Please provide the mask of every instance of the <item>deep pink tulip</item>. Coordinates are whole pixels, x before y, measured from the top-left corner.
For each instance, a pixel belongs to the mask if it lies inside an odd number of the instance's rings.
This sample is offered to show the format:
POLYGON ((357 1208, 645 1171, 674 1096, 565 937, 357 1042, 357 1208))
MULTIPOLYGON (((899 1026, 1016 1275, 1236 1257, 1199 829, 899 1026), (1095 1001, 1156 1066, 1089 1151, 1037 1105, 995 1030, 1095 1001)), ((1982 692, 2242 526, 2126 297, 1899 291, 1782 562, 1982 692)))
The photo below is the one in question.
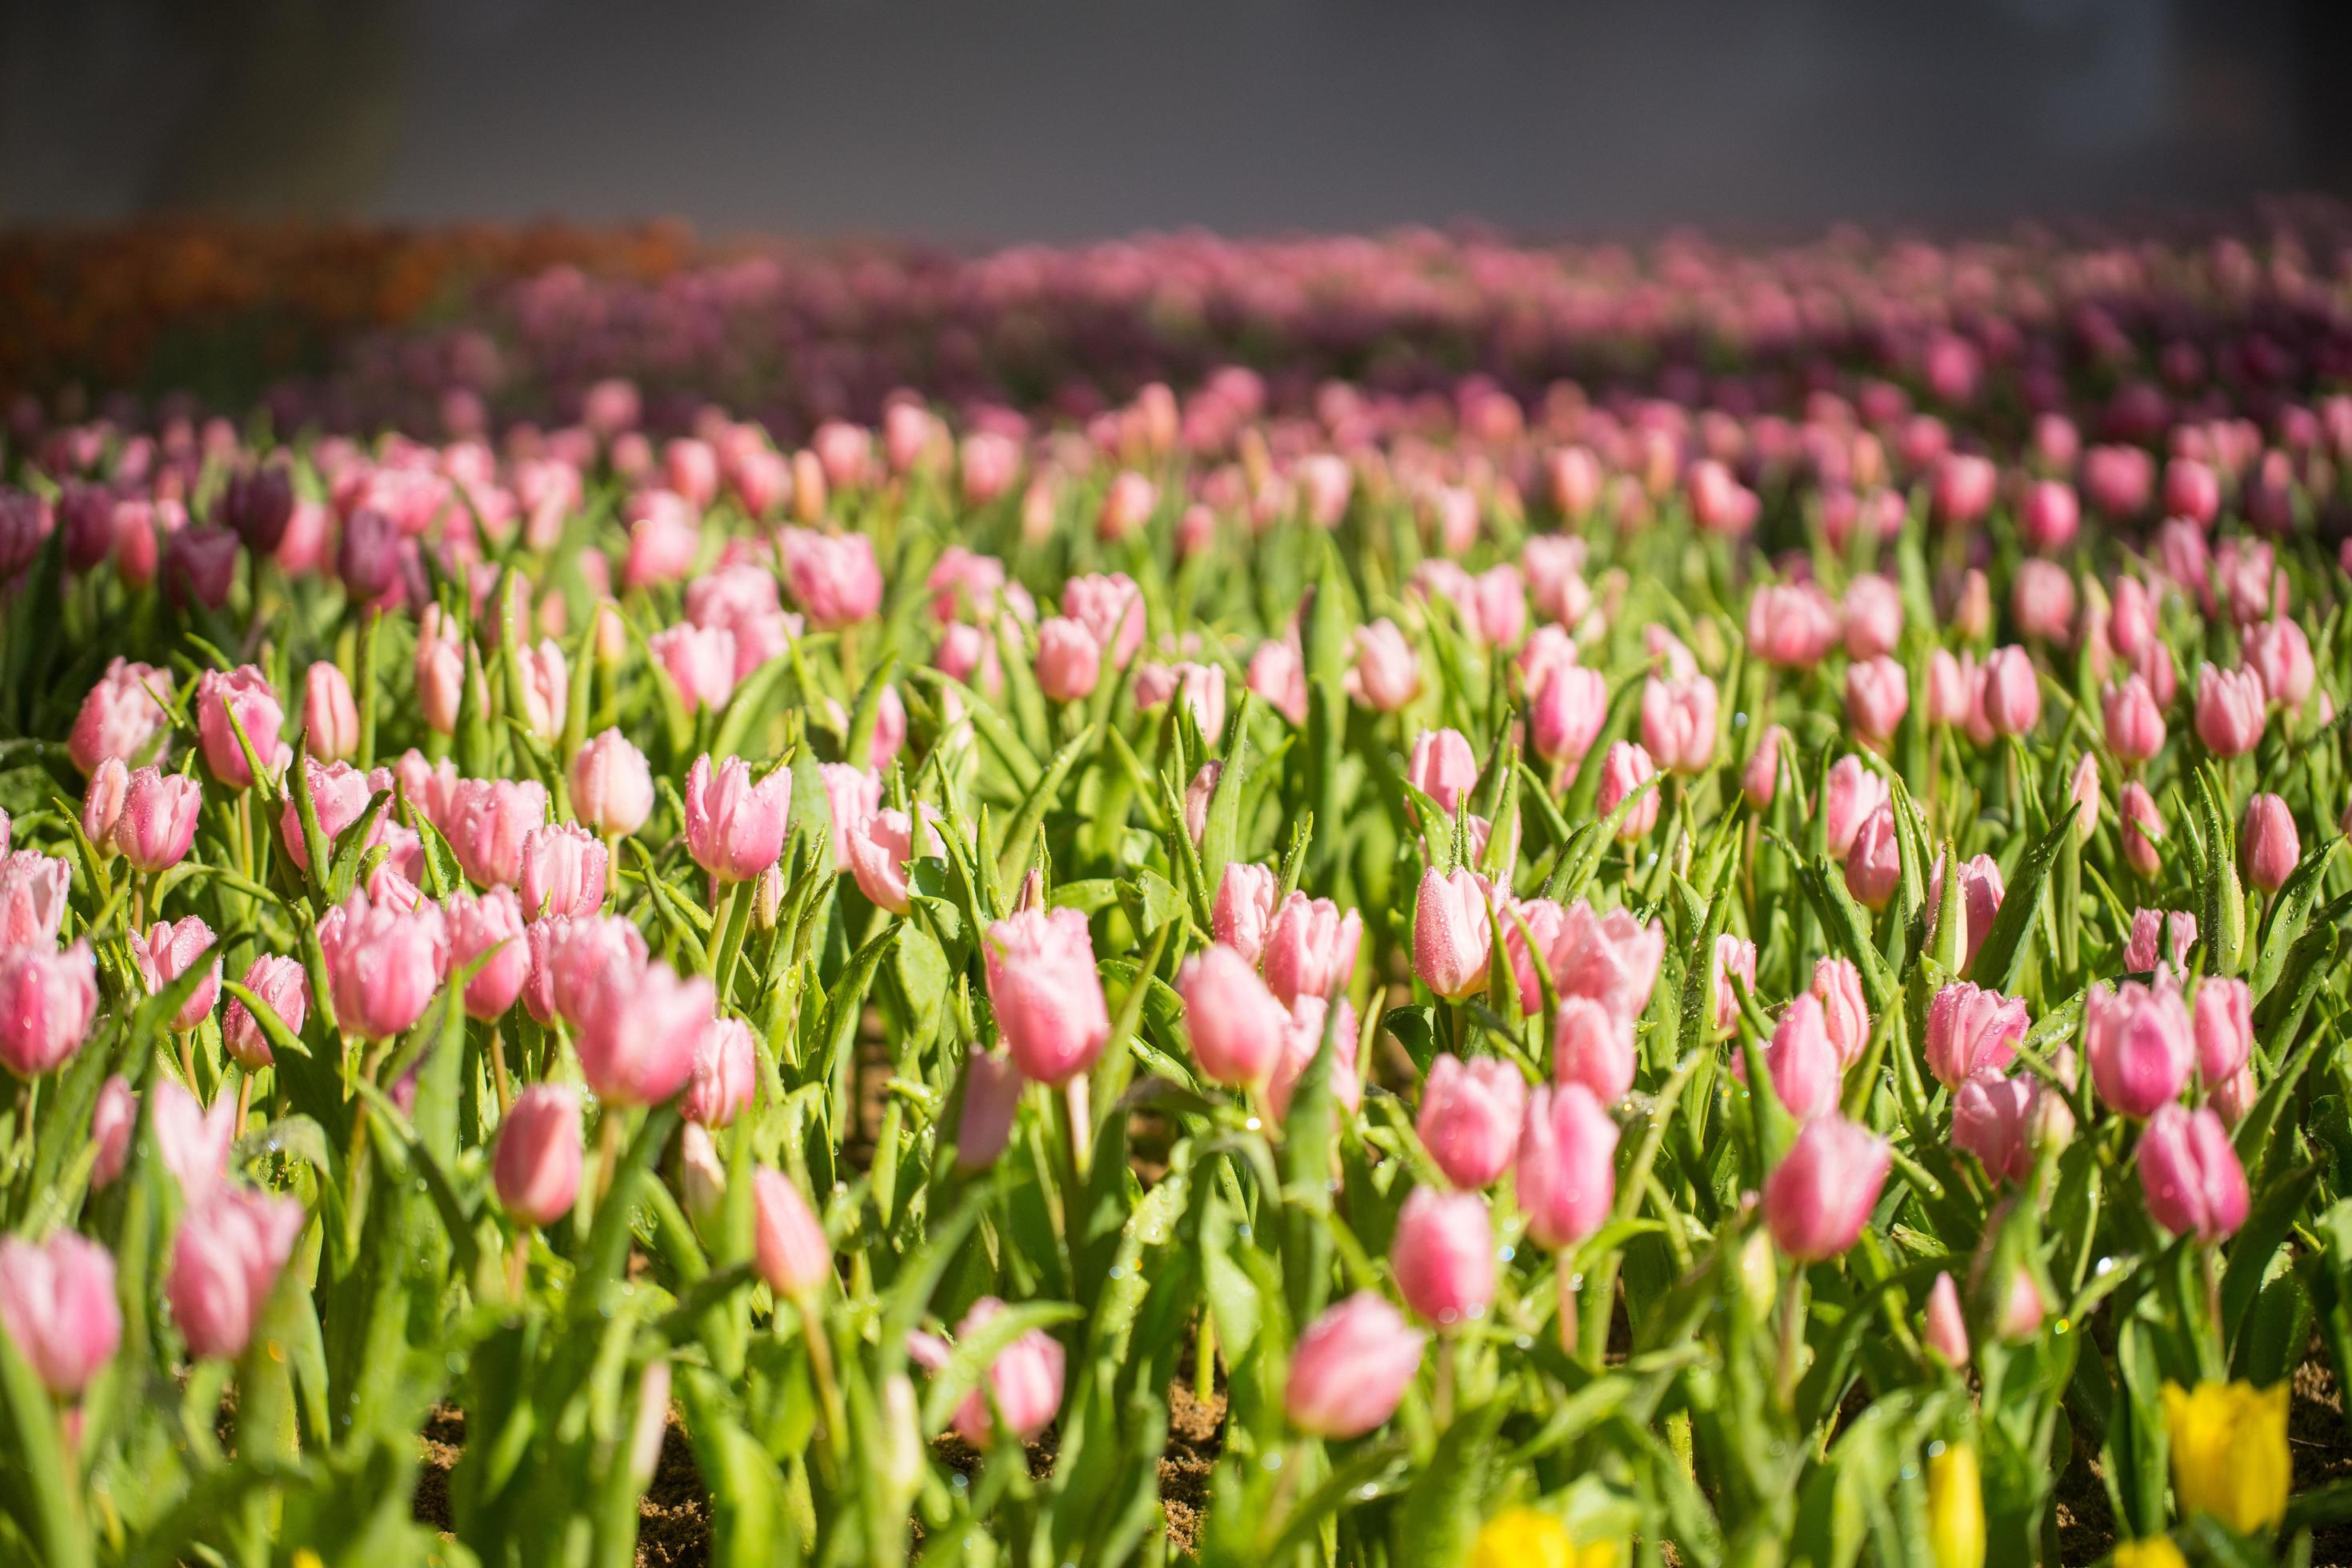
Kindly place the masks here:
POLYGON ((2032 483, 2019 511, 2020 533, 2029 548, 2047 553, 2061 551, 2073 542, 2079 530, 2080 508, 2074 488, 2063 480, 2043 479, 2032 483))
POLYGON ((2019 565, 2012 587, 2011 610, 2022 635, 2034 641, 2065 646, 2071 643, 2078 599, 2073 578, 2065 569, 2052 562, 2030 558, 2019 565))
POLYGON ((122 1324, 116 1293, 114 1259, 103 1246, 69 1230, 61 1230, 38 1246, 16 1237, 0 1238, 0 1329, 43 1385, 57 1398, 74 1401, 119 1348, 122 1324))
POLYGON ((715 770, 708 754, 697 758, 688 772, 685 795, 687 840, 694 860, 713 876, 728 883, 750 880, 779 860, 788 825, 793 774, 782 767, 755 782, 750 765, 740 757, 730 757, 715 770))
POLYGON ((2191 458, 2175 457, 2168 461, 2164 471, 2163 496, 2165 512, 2169 516, 2185 517, 2200 526, 2211 524, 2218 513, 2221 502, 2221 487, 2219 479, 2209 465, 2191 458))
POLYGON ((607 963, 589 985, 576 1047, 583 1079, 600 1100, 613 1106, 646 1106, 667 1101, 686 1086, 694 1070, 697 1047, 716 1010, 717 997, 711 981, 700 975, 679 976, 665 963, 656 961, 633 973, 625 963, 607 963))
POLYGON ((739 1018, 715 1017, 709 1020, 697 1040, 691 1077, 682 1100, 682 1112, 689 1122, 711 1128, 726 1128, 754 1098, 757 1085, 757 1061, 754 1042, 749 1026, 739 1018))
POLYGON ((1466 1062, 1450 1054, 1440 1054, 1433 1061, 1423 1089, 1415 1129, 1434 1162, 1454 1185, 1470 1192, 1488 1186, 1508 1169, 1514 1157, 1527 1092, 1526 1081, 1513 1064, 1494 1057, 1466 1062))
POLYGON ((2200 668, 2194 720, 2198 736, 2217 757, 2233 757, 2252 752, 2261 739, 2265 721, 2266 694, 2261 676, 2252 669, 2224 670, 2209 663, 2200 668))
POLYGON ((1417 894, 1413 944, 1413 970, 1422 982, 1440 996, 1455 1000, 1471 994, 1486 984, 1493 938, 1486 885, 1476 874, 1462 868, 1443 876, 1433 867, 1424 871, 1417 894))
POLYGON ((2142 1191, 2151 1218, 2175 1236, 2192 1236, 2208 1246, 2232 1236, 2245 1221, 2251 1204, 2246 1174, 2220 1117, 2209 1108, 2191 1111, 2176 1103, 2168 1103, 2156 1110, 2138 1148, 2137 1163, 2142 1191))
POLYGON ((1984 664, 1983 715, 1996 735, 2022 735, 2031 732, 2039 722, 2042 708, 2040 677, 2023 648, 2013 646, 1994 649, 1984 664))
POLYGON ((522 840, 520 884, 520 906, 528 919, 550 913, 583 918, 599 912, 604 900, 609 857, 604 842, 587 830, 569 824, 550 824, 531 829, 522 840))
POLYGON ((761 1166, 753 1173, 755 1261, 761 1277, 779 1299, 805 1303, 814 1300, 834 1275, 833 1248, 820 1219, 792 1178, 771 1167, 761 1166))
POLYGON ((2200 1074, 2208 1087, 2218 1086, 2235 1077, 2251 1060, 2252 1045, 2252 996, 2250 985, 2243 980, 2207 976, 2199 983, 2193 1003, 2193 1027, 2200 1074))
POLYGON ((1969 1364, 1970 1346, 1957 1288, 1949 1272, 1939 1272, 1931 1287, 1921 1341, 1932 1354, 1948 1368, 1956 1371, 1969 1364))
POLYGON ((420 1018, 442 983, 449 954, 449 935, 441 910, 429 903, 414 910, 369 903, 355 892, 340 911, 341 925, 328 953, 328 978, 341 1027, 373 1040, 388 1039, 405 1031, 420 1018))
POLYGON ((1865 765, 1859 757, 1850 754, 1840 758, 1829 770, 1822 803, 1822 815, 1828 854, 1841 859, 1849 854, 1864 823, 1888 803, 1892 793, 1885 776, 1865 765))
POLYGON ((1931 507, 1937 521, 1949 528, 1968 524, 1984 516, 1993 502, 2000 472, 1990 459, 1975 454, 1948 453, 1936 464, 1931 481, 1931 507))
POLYGON ((2095 1087, 2102 1102, 2126 1116, 2144 1119, 2179 1096, 2196 1059, 2192 1025, 2176 983, 2162 973, 2153 987, 2128 980, 2114 990, 2095 983, 2084 1000, 2084 1041, 2095 1087))
POLYGON ((1963 1081, 1980 1070, 2007 1068, 2032 1024, 2024 1002, 1962 981, 1942 986, 1930 1003, 1923 1052, 1931 1073, 1948 1089, 1957 1090, 1963 1081))
POLYGON ((1591 1091, 1581 1082, 1534 1088, 1526 1101, 1517 1153, 1515 1186, 1518 1205, 1527 1215, 1529 1237, 1554 1252, 1577 1245, 1596 1232, 1608 1218, 1615 1199, 1615 1152, 1619 1138, 1618 1127, 1591 1091))
POLYGON ((1304 997, 1325 997, 1348 984, 1355 973, 1362 930, 1361 917, 1354 909, 1341 911, 1334 901, 1295 891, 1283 900, 1268 921, 1260 962, 1270 991, 1286 1008, 1304 997))
POLYGON ((235 1359, 245 1352, 257 1322, 307 1220, 298 1199, 222 1186, 192 1205, 183 1216, 174 1244, 168 1293, 173 1315, 193 1357, 235 1359))
POLYGON ((603 836, 618 837, 634 834, 645 824, 656 799, 649 766, 643 753, 617 730, 607 730, 586 743, 573 759, 571 769, 571 800, 582 822, 603 836))
MULTIPOLYGON (((1775 1094, 1790 1113, 1802 1122, 1836 1110, 1843 1069, 1837 1052, 1828 1037, 1823 1009, 1818 998, 1804 993, 1791 1001, 1763 1053, 1775 1094)), ((1745 1055, 1733 1058, 1744 1078, 1745 1055)))
POLYGON ((1360 1291, 1324 1310, 1300 1335, 1293 1350, 1285 1393, 1285 1409, 1292 1426, 1309 1436, 1339 1441, 1362 1436, 1388 1421, 1419 1368, 1427 1335, 1412 1328, 1393 1305, 1370 1291, 1360 1291))
POLYGON ((116 657, 86 696, 71 731, 66 750, 82 773, 92 774, 110 756, 134 766, 148 761, 168 731, 169 721, 165 705, 174 700, 176 683, 172 671, 116 657))
MULTIPOLYGON (((1603 757, 1601 778, 1595 804, 1596 812, 1604 820, 1638 789, 1655 777, 1657 771, 1649 752, 1639 743, 1613 742, 1603 757)), ((1646 836, 1654 827, 1660 806, 1658 792, 1653 787, 1628 811, 1616 834, 1621 842, 1634 843, 1646 836)))
POLYGON ((305 676, 303 713, 304 748, 308 755, 325 761, 349 761, 357 750, 360 727, 356 701, 349 680, 338 665, 323 658, 310 664, 305 676))
MULTIPOLYGON (((1047 1426, 1059 1412, 1065 1383, 1066 1352, 1061 1343, 1042 1329, 1032 1329, 1001 1351, 987 1368, 988 1387, 972 1391, 959 1406, 950 1423, 957 1434, 973 1447, 985 1449, 993 1436, 995 1412, 1001 1412, 1012 1436, 1025 1442, 1047 1426)), ((1002 1300, 990 1295, 976 1301, 956 1328, 959 1341, 970 1339, 1005 1307, 1002 1300)))
POLYGON ((255 783, 244 749, 239 744, 236 727, 240 725, 255 761, 273 777, 284 769, 291 752, 281 738, 285 713, 277 694, 261 671, 249 664, 227 672, 207 671, 199 679, 194 713, 204 758, 214 776, 233 789, 246 789, 255 783))
POLYGON ((213 931, 200 917, 190 915, 176 922, 157 922, 131 945, 150 993, 159 994, 194 966, 208 965, 207 977, 199 983, 169 1026, 175 1031, 194 1030, 211 1012, 220 994, 221 962, 213 931))
MULTIPOLYGON (((258 997, 292 1035, 299 1037, 309 1016, 310 998, 308 973, 302 963, 292 958, 263 953, 252 960, 240 984, 258 997)), ((224 1043, 230 1055, 250 1073, 272 1063, 273 1052, 268 1037, 244 1002, 233 998, 224 1011, 222 1028, 224 1043)))
POLYGON ((1024 1076, 1056 1087, 1093 1066, 1108 1038, 1109 1020, 1086 917, 1074 908, 1022 911, 994 922, 987 933, 984 946, 987 988, 1000 1033, 1024 1076))
POLYGON ((1400 1292, 1409 1308, 1423 1319, 1444 1327, 1482 1317, 1493 1300, 1496 1287, 1496 1252, 1486 1200, 1475 1192, 1444 1193, 1432 1187, 1418 1187, 1406 1198, 1399 1215, 1391 1256, 1400 1292))
POLYGON ((2103 703, 2105 735, 2110 749, 2126 764, 2142 763, 2153 759, 2163 746, 2168 732, 2163 715, 2146 679, 2134 673, 2106 690, 2103 703))
POLYGON ((2023 1180, 2032 1167, 2032 1114, 2036 1089, 2025 1076, 2006 1076, 1990 1066, 1970 1075, 1955 1091, 1952 1103, 1952 1142, 1957 1149, 1974 1154, 1995 1179, 2023 1180))
POLYGON ((1281 1059, 1290 1019, 1288 1010, 1266 987, 1243 953, 1216 942, 1200 955, 1184 963, 1176 987, 1184 1003, 1186 1032, 1195 1062, 1211 1080, 1236 1088, 1263 1088, 1281 1059))
POLYGON ((191 848, 203 801, 203 787, 194 778, 161 773, 148 765, 129 774, 121 813, 114 825, 114 840, 126 860, 137 870, 154 876, 178 864, 191 848))
POLYGON ((1900 879, 1900 849, 1892 801, 1880 804, 1863 822, 1845 857, 1843 869, 1848 890, 1859 901, 1874 911, 1883 910, 1892 898, 1900 879))
POLYGON ((577 1196, 583 1168, 582 1106, 577 1089, 566 1083, 544 1082, 528 1086, 519 1094, 499 1128, 491 1171, 500 1205, 524 1226, 544 1228, 570 1212, 577 1196))
POLYGON ((1830 1114, 1805 1124, 1788 1153, 1766 1179, 1762 1195, 1764 1218, 1780 1252, 1799 1262, 1819 1261, 1840 1256, 1855 1242, 1879 1197, 1891 1164, 1887 1142, 1843 1118, 1830 1114))
POLYGON ((2277 892, 2291 876, 2302 856, 2299 837, 2291 810, 2283 798, 2273 794, 2257 793, 2250 800, 2240 828, 2240 856, 2248 883, 2264 892, 2277 892))
POLYGON ((96 1017, 99 1000, 94 960, 88 943, 79 941, 59 952, 41 942, 0 946, 0 1064, 27 1080, 53 1070, 76 1053, 87 1038, 96 1017))

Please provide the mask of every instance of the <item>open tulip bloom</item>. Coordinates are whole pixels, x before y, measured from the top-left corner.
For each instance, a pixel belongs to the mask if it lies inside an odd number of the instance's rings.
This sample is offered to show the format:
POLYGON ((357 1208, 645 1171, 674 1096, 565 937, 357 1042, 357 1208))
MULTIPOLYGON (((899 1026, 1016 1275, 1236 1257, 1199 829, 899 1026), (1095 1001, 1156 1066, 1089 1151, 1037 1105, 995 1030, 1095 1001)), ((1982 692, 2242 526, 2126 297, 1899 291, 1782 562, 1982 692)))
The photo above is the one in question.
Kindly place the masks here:
MULTIPOLYGON (((577 267, 498 280, 506 237, 473 235, 467 288, 423 238, 343 237, 440 304, 238 407, 22 397, 0 442, 0 1557, 51 1563, 628 1563, 642 1518, 691 1519, 710 1562, 1374 1563, 2030 1563, 2137 1552, 2136 1561, 2288 1562, 2337 1501, 2293 1494, 2291 1389, 2352 1382, 2347 1068, 2352 450, 2341 211, 2314 205, 2191 239, 1822 246, 1737 254, 1681 237, 1643 257, 1438 236, 1240 245, 1193 237, 961 259, 871 249, 577 267)), ((250 259, 292 301, 349 292, 342 275, 286 279, 293 239, 250 259)), ((81 238, 0 241, 87 260, 81 238)))

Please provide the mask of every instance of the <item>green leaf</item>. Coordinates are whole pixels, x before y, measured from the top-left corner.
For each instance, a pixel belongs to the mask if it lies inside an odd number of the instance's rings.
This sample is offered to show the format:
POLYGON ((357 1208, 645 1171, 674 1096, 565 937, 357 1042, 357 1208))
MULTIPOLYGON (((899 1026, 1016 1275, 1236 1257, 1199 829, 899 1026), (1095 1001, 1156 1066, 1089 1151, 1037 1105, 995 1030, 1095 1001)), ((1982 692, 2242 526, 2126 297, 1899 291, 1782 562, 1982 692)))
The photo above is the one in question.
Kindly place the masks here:
MULTIPOLYGON (((2012 994, 2044 901, 2050 890, 2050 874, 2068 837, 2076 832, 2071 811, 2032 845, 2008 887, 1991 928, 1978 952, 1971 973, 1976 984, 2012 994)), ((1948 890, 1958 879, 1957 867, 1947 864, 1946 886, 1948 890)))

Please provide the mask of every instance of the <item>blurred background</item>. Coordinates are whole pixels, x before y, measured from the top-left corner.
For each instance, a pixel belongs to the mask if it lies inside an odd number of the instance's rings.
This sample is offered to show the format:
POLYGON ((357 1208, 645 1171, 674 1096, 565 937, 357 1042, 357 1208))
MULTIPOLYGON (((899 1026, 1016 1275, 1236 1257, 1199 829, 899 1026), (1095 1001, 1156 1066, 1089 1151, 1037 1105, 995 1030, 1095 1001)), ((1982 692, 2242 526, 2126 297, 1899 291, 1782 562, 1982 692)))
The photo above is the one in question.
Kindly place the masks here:
POLYGON ((2352 7, 2338 0, 829 0, 788 4, 714 0, 89 0, 0 3, 0 226, 91 225, 158 215, 382 221, 684 218, 706 237, 751 233, 912 237, 957 244, 1092 237, 1193 224, 1239 235, 1481 219, 1528 236, 1637 235, 1687 222, 1728 235, 1792 236, 1836 220, 1954 227, 2042 214, 2133 216, 2229 204, 2260 190, 2352 188, 2352 139, 2339 78, 2352 49, 2352 7))

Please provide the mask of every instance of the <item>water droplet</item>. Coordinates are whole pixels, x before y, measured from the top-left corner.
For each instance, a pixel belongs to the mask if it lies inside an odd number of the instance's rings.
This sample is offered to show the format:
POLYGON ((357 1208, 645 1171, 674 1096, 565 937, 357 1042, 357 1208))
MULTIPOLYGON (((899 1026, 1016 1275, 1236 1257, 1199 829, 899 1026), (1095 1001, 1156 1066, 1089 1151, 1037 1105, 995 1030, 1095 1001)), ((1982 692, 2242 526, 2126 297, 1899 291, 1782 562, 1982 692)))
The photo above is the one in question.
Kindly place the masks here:
POLYGON ((1511 1246, 1507 1244, 1498 1247, 1496 1256, 1499 1261, 1506 1263, 1511 1262, 1515 1258, 1516 1249, 1511 1246))
POLYGON ((1259 1118, 1254 1115, 1247 1118, 1244 1123, 1245 1131, 1256 1131, 1262 1130, 1262 1123, 1259 1118))
POLYGON ((1279 1451, 1266 1454, 1263 1458, 1264 1468, 1270 1472, 1277 1471, 1282 1468, 1283 1457, 1279 1451))

